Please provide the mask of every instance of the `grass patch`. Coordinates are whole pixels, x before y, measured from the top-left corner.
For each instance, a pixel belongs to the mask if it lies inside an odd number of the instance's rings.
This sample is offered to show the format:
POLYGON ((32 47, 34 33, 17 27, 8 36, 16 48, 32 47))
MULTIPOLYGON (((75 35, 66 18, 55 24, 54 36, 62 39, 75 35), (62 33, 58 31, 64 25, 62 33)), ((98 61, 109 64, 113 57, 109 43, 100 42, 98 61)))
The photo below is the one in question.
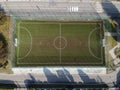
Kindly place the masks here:
POLYGON ((109 53, 109 51, 117 45, 117 36, 112 36, 114 37, 110 36, 106 36, 106 45, 107 43, 106 48, 106 56, 105 54, 106 58, 106 65, 109 66, 113 64, 113 61, 112 63, 113 59, 109 53))
POLYGON ((117 44, 117 36, 106 36, 106 42, 109 50, 116 46, 117 44))

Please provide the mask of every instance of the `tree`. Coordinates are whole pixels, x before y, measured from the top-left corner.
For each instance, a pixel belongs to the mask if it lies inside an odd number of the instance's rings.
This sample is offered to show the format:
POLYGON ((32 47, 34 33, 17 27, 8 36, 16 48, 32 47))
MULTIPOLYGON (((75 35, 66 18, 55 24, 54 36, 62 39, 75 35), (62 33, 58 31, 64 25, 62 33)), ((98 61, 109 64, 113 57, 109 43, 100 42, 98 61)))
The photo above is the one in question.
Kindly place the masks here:
POLYGON ((2 48, 3 44, 2 40, 1 42, 0 40, 0 50, 2 48))
POLYGON ((119 59, 120 57, 120 47, 118 48, 116 48, 115 50, 115 54, 119 59))
POLYGON ((7 60, 8 49, 8 45, 6 40, 3 34, 1 32, 0 34, 0 66, 4 66, 3 65, 7 60))
POLYGON ((0 12, 0 25, 3 25, 5 23, 6 19, 7 19, 6 14, 5 12, 0 12))

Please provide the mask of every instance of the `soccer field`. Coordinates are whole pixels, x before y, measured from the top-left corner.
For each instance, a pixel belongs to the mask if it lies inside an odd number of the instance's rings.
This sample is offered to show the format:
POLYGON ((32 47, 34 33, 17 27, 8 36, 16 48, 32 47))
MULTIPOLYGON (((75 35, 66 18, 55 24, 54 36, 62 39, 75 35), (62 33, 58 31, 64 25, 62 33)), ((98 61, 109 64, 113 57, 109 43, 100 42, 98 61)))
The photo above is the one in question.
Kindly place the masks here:
POLYGON ((95 66, 104 65, 104 49, 102 46, 103 32, 102 23, 101 21, 93 22, 68 22, 42 21, 18 20, 20 21, 16 21, 16 38, 17 42, 15 60, 15 66, 89 66, 93 65, 95 66))

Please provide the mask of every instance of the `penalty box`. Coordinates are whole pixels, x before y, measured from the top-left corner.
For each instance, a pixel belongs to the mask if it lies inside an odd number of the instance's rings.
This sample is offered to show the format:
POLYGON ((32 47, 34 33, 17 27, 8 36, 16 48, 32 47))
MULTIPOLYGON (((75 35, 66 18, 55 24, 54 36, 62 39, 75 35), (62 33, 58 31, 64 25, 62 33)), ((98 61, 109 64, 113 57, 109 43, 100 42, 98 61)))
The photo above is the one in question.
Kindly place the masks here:
POLYGON ((57 22, 51 21, 53 22, 47 21, 27 21, 21 20, 17 22, 16 27, 17 44, 16 51, 16 65, 19 66, 38 66, 42 65, 49 66, 63 65, 67 66, 71 65, 75 66, 82 65, 103 65, 104 61, 104 51, 102 43, 103 36, 102 23, 100 22, 57 22))

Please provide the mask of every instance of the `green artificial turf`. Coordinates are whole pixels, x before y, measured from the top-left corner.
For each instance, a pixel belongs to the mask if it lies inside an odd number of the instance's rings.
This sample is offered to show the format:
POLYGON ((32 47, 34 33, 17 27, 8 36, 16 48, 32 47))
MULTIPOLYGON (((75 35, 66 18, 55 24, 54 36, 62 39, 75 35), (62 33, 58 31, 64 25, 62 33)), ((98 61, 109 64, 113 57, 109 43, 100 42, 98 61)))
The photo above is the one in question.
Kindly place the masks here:
POLYGON ((18 41, 18 45, 16 48, 16 66, 61 66, 67 66, 71 65, 76 66, 84 66, 89 65, 87 66, 94 65, 102 65, 103 63, 104 58, 103 57, 102 38, 103 31, 100 26, 101 26, 101 22, 87 22, 89 23, 81 22, 50 22, 44 21, 46 22, 40 21, 29 21, 20 20, 22 21, 17 21, 16 26, 16 34, 18 41))

